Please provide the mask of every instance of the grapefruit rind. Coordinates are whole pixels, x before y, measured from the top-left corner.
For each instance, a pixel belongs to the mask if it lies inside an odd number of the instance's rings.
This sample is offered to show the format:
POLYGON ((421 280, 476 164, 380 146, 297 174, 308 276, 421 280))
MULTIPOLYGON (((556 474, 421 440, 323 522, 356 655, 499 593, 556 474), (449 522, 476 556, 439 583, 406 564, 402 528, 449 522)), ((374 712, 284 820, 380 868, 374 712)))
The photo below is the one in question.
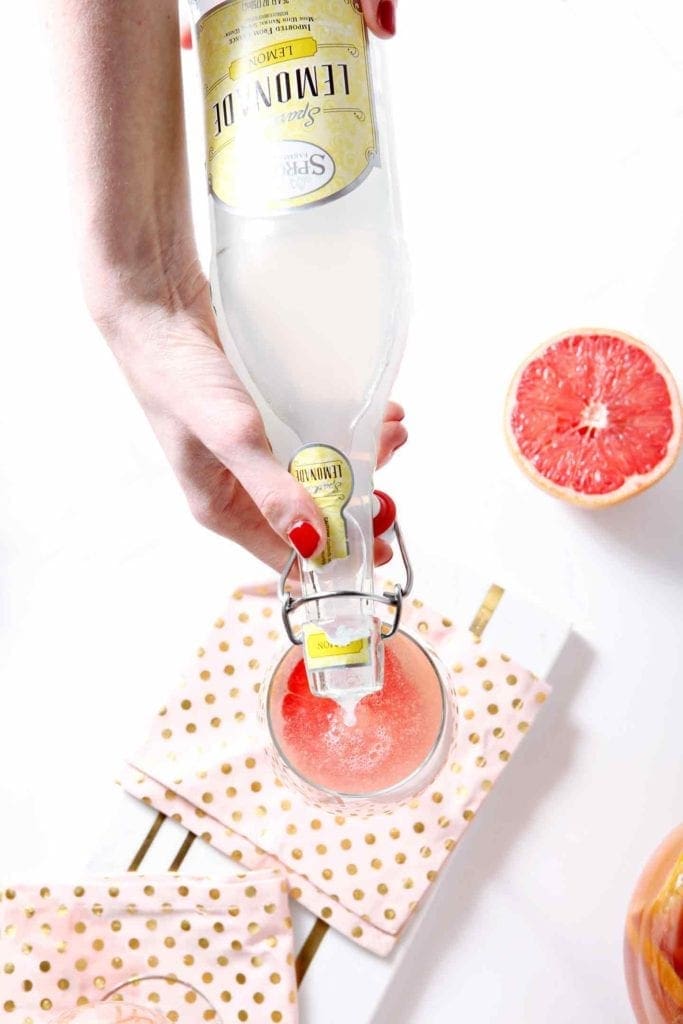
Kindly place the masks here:
POLYGON ((581 328, 561 332, 542 344, 528 356, 518 368, 509 387, 505 409, 505 436, 512 455, 526 476, 541 489, 553 496, 585 508, 598 508, 612 506, 648 489, 664 477, 673 466, 681 449, 682 433, 682 418, 681 401, 675 379, 661 357, 643 342, 624 332, 606 328, 581 328), (666 455, 648 474, 635 474, 627 478, 622 486, 612 491, 599 494, 587 494, 572 488, 559 485, 539 472, 528 458, 522 453, 511 425, 521 378, 529 364, 541 357, 550 348, 565 339, 584 335, 606 335, 617 338, 642 350, 650 358, 665 382, 671 399, 671 410, 673 429, 666 455))

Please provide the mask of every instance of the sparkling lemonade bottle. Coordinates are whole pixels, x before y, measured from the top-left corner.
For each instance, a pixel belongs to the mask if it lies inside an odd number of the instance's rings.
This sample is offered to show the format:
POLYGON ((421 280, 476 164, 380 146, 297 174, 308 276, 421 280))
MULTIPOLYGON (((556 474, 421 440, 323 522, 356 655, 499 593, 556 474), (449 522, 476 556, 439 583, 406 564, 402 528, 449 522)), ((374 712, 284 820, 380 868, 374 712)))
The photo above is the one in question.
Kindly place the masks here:
POLYGON ((212 296, 224 348, 261 411, 276 456, 317 500, 327 525, 327 542, 322 556, 299 562, 303 595, 336 594, 306 604, 302 636, 310 687, 352 707, 359 698, 382 687, 381 623, 371 599, 338 594, 373 592, 372 478, 383 413, 403 351, 407 322, 407 272, 379 52, 370 45, 359 4, 353 0, 192 0, 206 119, 206 158, 212 226, 212 296))

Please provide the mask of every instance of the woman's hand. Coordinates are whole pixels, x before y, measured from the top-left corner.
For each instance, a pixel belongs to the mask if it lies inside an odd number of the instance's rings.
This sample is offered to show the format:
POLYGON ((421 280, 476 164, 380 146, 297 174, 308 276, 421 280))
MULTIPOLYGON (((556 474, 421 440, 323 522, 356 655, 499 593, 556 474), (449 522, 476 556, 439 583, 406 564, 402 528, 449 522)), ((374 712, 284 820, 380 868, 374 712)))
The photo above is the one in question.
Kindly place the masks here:
MULTIPOLYGON (((273 457, 259 412, 224 354, 218 338, 207 282, 199 266, 192 261, 173 290, 176 300, 151 308, 147 305, 118 303, 114 314, 92 309, 142 406, 183 489, 193 515, 202 525, 236 542, 278 570, 282 568, 293 546, 307 558, 320 550, 326 532, 318 507, 310 496, 273 457)), ((378 465, 384 465, 407 438, 402 408, 392 401, 387 408, 379 446, 378 465)), ((375 562, 381 565, 391 557, 391 548, 382 539, 375 541, 375 562)))
MULTIPOLYGON (((190 205, 184 128, 177 0, 48 0, 48 14, 55 41, 63 95, 78 214, 77 225, 85 292, 90 309, 139 399, 184 490, 193 513, 207 527, 234 540, 277 569, 283 566, 293 545, 307 558, 322 548, 325 529, 314 500, 272 456, 261 417, 221 348, 206 281, 197 259, 190 205)), ((380 465, 406 440, 402 409, 392 403, 388 408, 379 453, 380 465)), ((375 553, 379 564, 389 559, 389 547, 379 540, 375 553)), ((367 13, 381 30, 383 3, 367 13)))

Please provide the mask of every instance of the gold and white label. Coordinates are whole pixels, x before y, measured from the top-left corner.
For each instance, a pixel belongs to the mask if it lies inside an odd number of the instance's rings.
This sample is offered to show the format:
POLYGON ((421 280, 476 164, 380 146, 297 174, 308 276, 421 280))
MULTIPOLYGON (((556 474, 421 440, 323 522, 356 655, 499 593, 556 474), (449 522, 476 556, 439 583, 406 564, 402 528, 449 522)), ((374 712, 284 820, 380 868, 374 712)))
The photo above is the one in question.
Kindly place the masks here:
POLYGON ((343 194, 359 184, 374 164, 377 148, 365 22, 357 0, 227 0, 204 15, 198 23, 198 45, 205 101, 208 182, 211 193, 232 209, 248 212, 276 212, 316 204, 343 194))
POLYGON ((327 531, 326 544, 321 554, 310 560, 316 565, 323 566, 334 560, 347 557, 349 553, 347 526, 344 511, 353 494, 354 480, 352 467, 344 454, 332 446, 321 444, 309 444, 298 450, 290 463, 289 472, 313 497, 321 511, 327 531))

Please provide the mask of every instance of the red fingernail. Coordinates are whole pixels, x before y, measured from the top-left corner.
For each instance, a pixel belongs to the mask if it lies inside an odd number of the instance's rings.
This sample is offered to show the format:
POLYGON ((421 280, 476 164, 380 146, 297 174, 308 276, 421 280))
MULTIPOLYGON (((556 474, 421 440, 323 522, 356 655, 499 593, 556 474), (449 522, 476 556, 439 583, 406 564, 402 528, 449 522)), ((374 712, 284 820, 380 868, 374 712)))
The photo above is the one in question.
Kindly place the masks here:
POLYGON ((300 521, 294 525, 287 535, 290 541, 301 557, 306 558, 310 558, 316 550, 320 542, 320 535, 310 522, 304 521, 300 521))
POLYGON ((375 537, 379 537, 392 527, 396 519, 397 512, 395 503, 391 497, 384 492, 375 489, 374 494, 378 501, 379 505, 379 509, 377 513, 373 518, 373 532, 375 537))
POLYGON ((396 10, 393 0, 381 0, 377 9, 377 19, 382 29, 389 34, 393 36, 396 30, 396 10))

